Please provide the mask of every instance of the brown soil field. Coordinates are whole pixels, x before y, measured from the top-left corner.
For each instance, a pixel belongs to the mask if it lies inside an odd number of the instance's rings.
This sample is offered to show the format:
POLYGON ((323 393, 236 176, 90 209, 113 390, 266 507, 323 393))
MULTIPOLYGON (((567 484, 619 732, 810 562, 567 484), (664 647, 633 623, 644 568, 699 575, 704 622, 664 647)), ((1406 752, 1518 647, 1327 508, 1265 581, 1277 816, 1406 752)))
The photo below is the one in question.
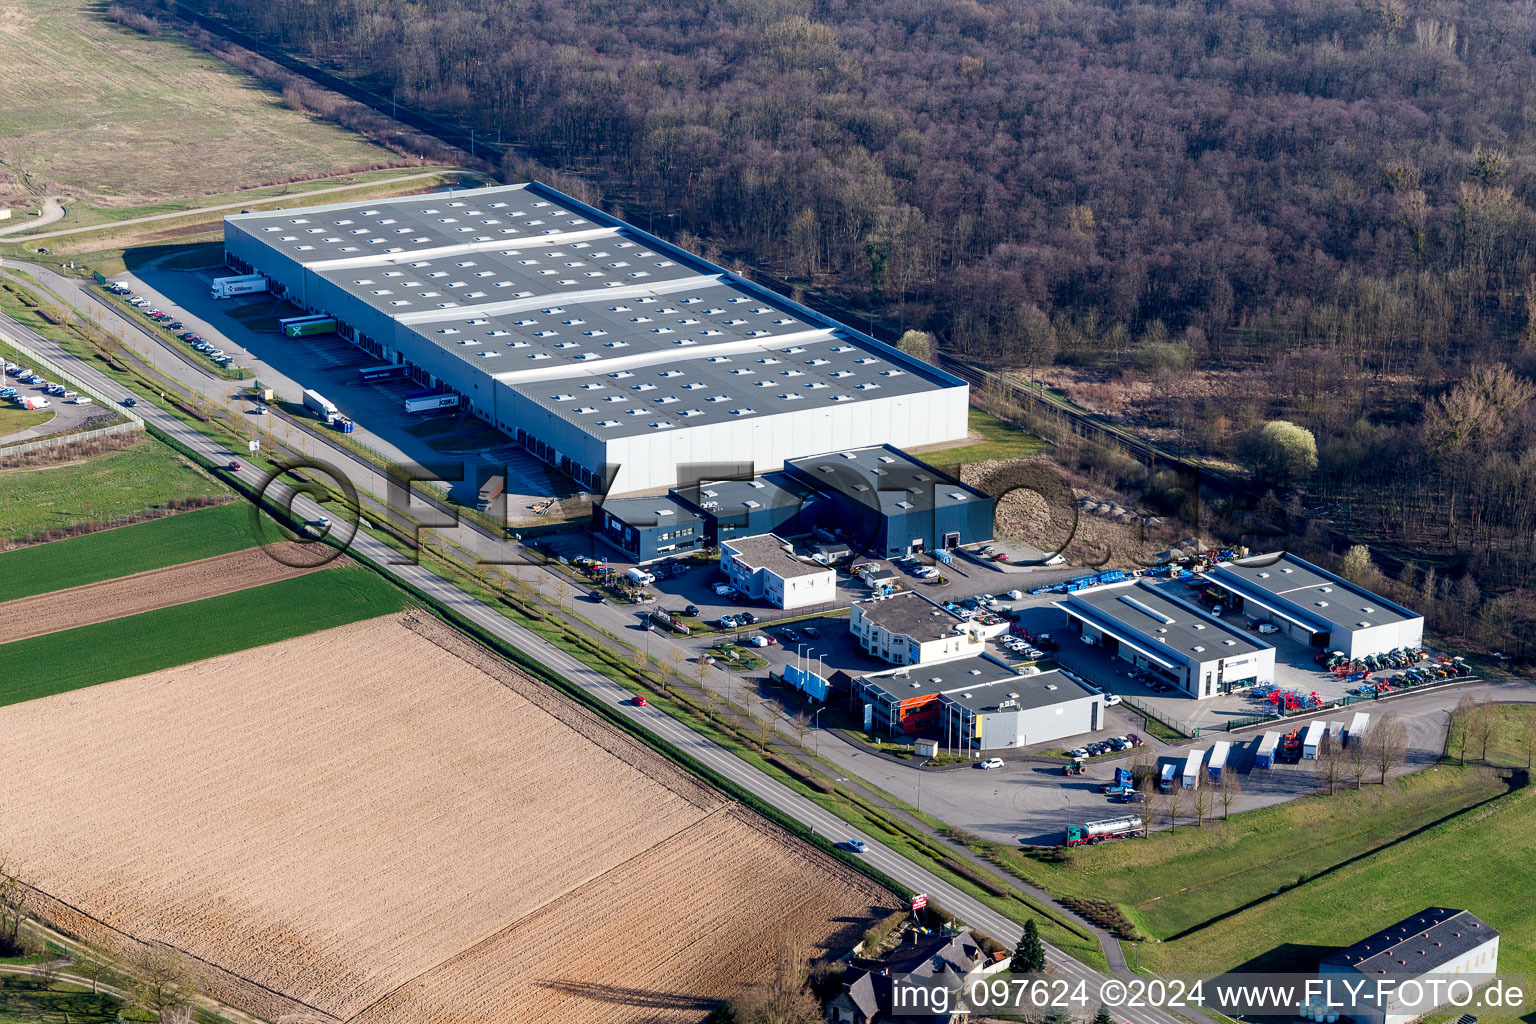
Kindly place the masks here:
POLYGON ((28 754, 8 771, 0 799, 0 837, 35 892, 37 909, 84 937, 110 946, 166 943, 194 959, 211 994, 259 1015, 334 1021, 529 1021, 698 1020, 701 1006, 765 977, 773 938, 791 926, 813 945, 834 948, 853 943, 865 919, 896 904, 891 893, 744 811, 624 733, 418 612, 358 623, 253 650, 0 709, 0 734, 28 754))
MULTIPOLYGON (((246 550, 6 602, 0 602, 0 636, 13 641, 231 593, 348 562, 344 557, 321 566, 289 567, 260 547, 246 550)), ((312 555, 302 544, 283 544, 285 561, 299 561, 312 555)))

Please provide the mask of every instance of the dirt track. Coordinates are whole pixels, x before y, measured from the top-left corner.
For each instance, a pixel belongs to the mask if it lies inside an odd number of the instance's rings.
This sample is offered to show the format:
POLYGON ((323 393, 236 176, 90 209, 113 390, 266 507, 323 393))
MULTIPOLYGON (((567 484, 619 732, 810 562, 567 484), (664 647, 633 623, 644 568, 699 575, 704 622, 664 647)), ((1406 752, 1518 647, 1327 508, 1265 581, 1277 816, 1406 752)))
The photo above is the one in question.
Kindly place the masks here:
MULTIPOLYGON (((0 641, 9 642, 226 594, 316 571, 315 567, 289 567, 262 548, 251 549, 95 583, 0 603, 0 641)), ((289 561, 297 561, 308 554, 300 545, 281 545, 277 553, 289 561), (283 555, 288 548, 295 549, 291 555, 283 555)), ((328 565, 345 564, 340 559, 328 565)))
POLYGON ((86 940, 121 946, 126 937, 167 943, 199 958, 209 993, 262 1017, 367 1023, 697 1021, 708 1004, 766 977, 776 936, 790 927, 812 947, 847 947, 871 914, 894 905, 893 895, 753 815, 747 814, 626 734, 432 621, 411 614, 371 620, 228 656, 0 709, 0 733, 32 754, 16 765, 0 808, 0 831, 40 894, 33 906, 86 940))

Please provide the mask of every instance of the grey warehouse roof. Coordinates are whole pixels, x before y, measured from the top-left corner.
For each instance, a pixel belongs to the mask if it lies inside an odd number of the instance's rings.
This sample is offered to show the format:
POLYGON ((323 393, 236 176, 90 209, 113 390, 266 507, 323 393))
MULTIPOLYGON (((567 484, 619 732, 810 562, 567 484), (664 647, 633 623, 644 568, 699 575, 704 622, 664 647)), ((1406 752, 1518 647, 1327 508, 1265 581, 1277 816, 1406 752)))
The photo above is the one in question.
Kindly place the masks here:
POLYGON ((1417 975, 1434 970, 1497 937, 1498 932, 1466 910, 1429 907, 1353 945, 1324 958, 1321 963, 1354 968, 1366 974, 1402 974, 1417 975))
POLYGON ((865 618, 874 625, 894 634, 904 635, 918 642, 926 642, 953 635, 965 620, 915 592, 905 591, 886 598, 857 602, 865 618))
POLYGON ((750 513, 762 509, 798 508, 813 493, 811 489, 781 472, 771 472, 749 479, 712 481, 675 489, 671 492, 681 500, 709 510, 718 518, 750 513))
POLYGON ((537 183, 244 214, 226 218, 227 230, 242 232, 418 335, 595 437, 603 440, 964 385, 959 379, 880 347, 859 333, 537 183))
POLYGON ((790 544, 773 533, 760 535, 722 540, 721 546, 730 548, 734 553, 733 557, 744 566, 754 569, 765 569, 781 578, 788 579, 830 572, 827 566, 805 563, 793 557, 787 549, 790 544))
POLYGON ((1231 563, 1223 563, 1203 574, 1204 578, 1264 603, 1265 598, 1278 598, 1316 626, 1347 631, 1361 629, 1418 618, 1417 614, 1288 553, 1255 556, 1231 563))
POLYGON ((1144 649, 1144 653, 1161 660, 1171 656, 1185 663, 1201 663, 1269 650, 1271 646, 1225 624, 1166 591, 1141 579, 1129 585, 1119 584, 1079 591, 1054 605, 1144 649))
POLYGON ((664 526, 700 522, 700 518, 694 511, 666 496, 641 496, 639 497, 609 499, 602 501, 601 508, 604 513, 633 527, 664 526))
POLYGON ((1049 707, 1065 702, 1095 696, 1094 692, 1054 670, 1031 676, 1027 675, 970 685, 961 684, 963 688, 945 693, 945 702, 955 704, 974 714, 997 713, 1016 710, 1028 710, 1049 707))
POLYGON ((883 445, 787 460, 785 464, 827 489, 837 491, 872 506, 877 502, 884 515, 896 515, 913 510, 924 511, 976 502, 991 502, 990 497, 963 484, 948 475, 892 446, 883 445))
POLYGON ((884 692, 898 701, 924 694, 943 693, 985 686, 989 684, 1021 679, 1016 670, 987 655, 973 657, 930 665, 915 665, 864 675, 862 679, 864 685, 884 692))

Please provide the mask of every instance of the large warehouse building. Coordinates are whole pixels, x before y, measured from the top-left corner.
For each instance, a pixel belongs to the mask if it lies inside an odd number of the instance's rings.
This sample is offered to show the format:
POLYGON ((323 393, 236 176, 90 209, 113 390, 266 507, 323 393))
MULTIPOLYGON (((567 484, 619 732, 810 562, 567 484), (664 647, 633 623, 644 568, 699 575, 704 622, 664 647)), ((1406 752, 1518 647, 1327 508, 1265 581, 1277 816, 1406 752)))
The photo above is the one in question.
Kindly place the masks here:
POLYGON ((793 456, 887 443, 906 448, 965 437, 969 387, 956 378, 539 183, 236 215, 225 219, 226 262, 238 272, 263 274, 276 292, 306 311, 336 318, 341 335, 382 361, 406 364, 414 381, 459 395, 465 407, 592 492, 631 493, 780 467, 793 456))
POLYGON ((1161 587, 1139 580, 1129 583, 1098 587, 1078 592, 1054 604, 1068 614, 1070 624, 1084 639, 1101 644, 1107 652, 1172 683, 1188 696, 1203 699, 1227 693, 1234 689, 1274 681, 1275 648, 1210 616, 1161 587))
POLYGON ((1424 617, 1286 552, 1219 564, 1201 576, 1222 590, 1234 611, 1245 611, 1250 617, 1275 624, 1289 637, 1314 647, 1342 651, 1353 660, 1402 648, 1418 648, 1423 640, 1424 617))

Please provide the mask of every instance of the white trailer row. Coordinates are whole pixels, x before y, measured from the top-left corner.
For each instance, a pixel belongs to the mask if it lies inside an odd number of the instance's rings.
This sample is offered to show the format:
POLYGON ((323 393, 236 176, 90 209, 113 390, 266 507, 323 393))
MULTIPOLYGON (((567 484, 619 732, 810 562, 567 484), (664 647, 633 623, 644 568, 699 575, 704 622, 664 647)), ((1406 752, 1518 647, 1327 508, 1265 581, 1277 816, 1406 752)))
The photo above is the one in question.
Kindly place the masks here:
POLYGON ((1197 749, 1189 752, 1186 758, 1182 776, 1182 789, 1196 789, 1200 783, 1202 763, 1205 755, 1205 750, 1197 749))

